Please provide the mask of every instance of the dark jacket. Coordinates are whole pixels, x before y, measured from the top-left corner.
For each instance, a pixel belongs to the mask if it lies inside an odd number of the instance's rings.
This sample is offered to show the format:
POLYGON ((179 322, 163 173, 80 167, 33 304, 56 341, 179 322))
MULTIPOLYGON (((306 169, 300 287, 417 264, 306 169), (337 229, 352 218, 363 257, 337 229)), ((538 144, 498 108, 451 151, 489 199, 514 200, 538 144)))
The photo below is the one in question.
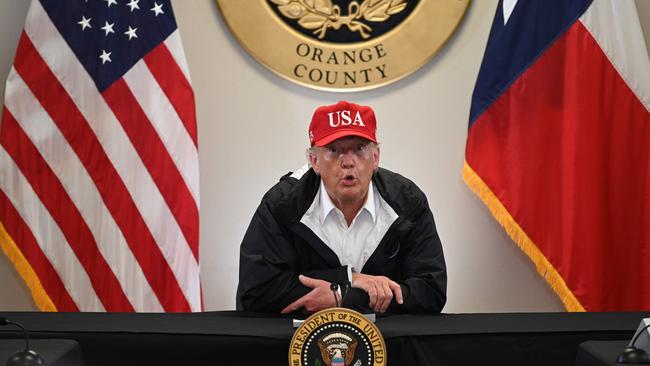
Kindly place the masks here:
MULTIPOLYGON (((300 220, 312 203, 320 186, 320 177, 311 169, 299 179, 286 175, 264 196, 251 221, 240 248, 239 284, 237 291, 237 310, 278 313, 289 304, 308 293, 311 289, 302 285, 297 278, 299 274, 332 282, 342 283, 347 281, 347 267, 341 265, 336 254, 300 220)), ((387 311, 392 313, 413 312, 440 312, 446 301, 446 268, 441 244, 435 226, 433 217, 424 194, 414 183, 399 174, 380 168, 373 174, 373 183, 382 197, 398 215, 361 271, 365 274, 386 276, 401 285, 404 301, 401 306, 393 299, 387 311)), ((362 289, 351 288, 345 298, 344 305, 362 312, 372 312, 368 309, 369 297, 362 289)))

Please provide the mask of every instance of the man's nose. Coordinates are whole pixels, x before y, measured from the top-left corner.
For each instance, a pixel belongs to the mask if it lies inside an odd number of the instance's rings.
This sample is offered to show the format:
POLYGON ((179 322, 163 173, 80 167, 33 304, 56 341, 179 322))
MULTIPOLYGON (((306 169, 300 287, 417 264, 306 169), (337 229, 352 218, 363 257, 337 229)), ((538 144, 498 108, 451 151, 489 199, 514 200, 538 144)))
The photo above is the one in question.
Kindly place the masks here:
POLYGON ((340 160, 342 167, 349 167, 354 166, 356 157, 353 150, 351 149, 346 149, 340 156, 340 160))

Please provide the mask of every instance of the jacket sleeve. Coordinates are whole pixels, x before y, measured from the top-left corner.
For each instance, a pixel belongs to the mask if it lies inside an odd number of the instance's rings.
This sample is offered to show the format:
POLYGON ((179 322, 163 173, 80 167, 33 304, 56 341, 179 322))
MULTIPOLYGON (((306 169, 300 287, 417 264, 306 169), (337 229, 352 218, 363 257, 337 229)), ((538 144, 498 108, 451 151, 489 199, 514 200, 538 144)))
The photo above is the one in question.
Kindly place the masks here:
MULTIPOLYGON (((404 301, 401 305, 393 299, 386 313, 440 313, 445 304, 447 279, 445 262, 441 244, 435 226, 433 216, 428 206, 414 221, 404 222, 400 226, 409 228, 405 235, 396 241, 394 249, 397 262, 396 269, 390 273, 377 271, 369 274, 386 276, 399 283, 401 287, 404 301)), ((368 308, 369 298, 366 292, 360 289, 352 288, 346 297, 344 305, 362 312, 373 312, 368 308)))
POLYGON ((346 266, 320 270, 301 271, 298 254, 287 228, 282 227, 273 216, 267 200, 263 199, 253 217, 242 242, 240 252, 239 282, 236 301, 238 310, 259 312, 278 313, 285 307, 294 301, 310 292, 311 289, 301 284, 298 279, 299 274, 332 282, 341 282, 347 278, 347 270, 346 266))
POLYGON ((433 216, 428 206, 415 222, 412 230, 402 243, 403 258, 401 262, 401 268, 403 276, 400 282, 404 299, 404 303, 400 305, 393 300, 388 311, 398 313, 413 313, 418 312, 437 313, 441 312, 446 302, 447 275, 445 262, 441 243, 435 225, 433 216))

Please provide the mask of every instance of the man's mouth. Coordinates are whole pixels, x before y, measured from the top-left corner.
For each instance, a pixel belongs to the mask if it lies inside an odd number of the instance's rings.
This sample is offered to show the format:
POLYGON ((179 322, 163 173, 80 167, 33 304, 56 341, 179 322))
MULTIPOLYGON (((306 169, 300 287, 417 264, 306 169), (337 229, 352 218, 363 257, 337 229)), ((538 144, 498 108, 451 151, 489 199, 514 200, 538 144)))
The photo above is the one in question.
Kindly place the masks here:
POLYGON ((354 185, 355 184, 357 180, 355 176, 351 175, 347 175, 343 177, 342 181, 343 185, 348 186, 354 185))

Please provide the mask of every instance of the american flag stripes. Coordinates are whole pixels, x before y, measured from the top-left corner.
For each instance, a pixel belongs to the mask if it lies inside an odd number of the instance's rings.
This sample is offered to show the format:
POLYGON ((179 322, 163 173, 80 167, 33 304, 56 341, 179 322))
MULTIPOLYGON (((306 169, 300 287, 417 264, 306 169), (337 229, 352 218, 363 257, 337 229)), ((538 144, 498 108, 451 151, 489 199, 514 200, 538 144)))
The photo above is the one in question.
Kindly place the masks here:
POLYGON ((33 0, 7 82, 0 134, 0 245, 29 287, 40 310, 61 311, 201 311, 201 298, 199 275, 199 190, 197 134, 193 92, 183 51, 170 2, 142 0, 33 0))

